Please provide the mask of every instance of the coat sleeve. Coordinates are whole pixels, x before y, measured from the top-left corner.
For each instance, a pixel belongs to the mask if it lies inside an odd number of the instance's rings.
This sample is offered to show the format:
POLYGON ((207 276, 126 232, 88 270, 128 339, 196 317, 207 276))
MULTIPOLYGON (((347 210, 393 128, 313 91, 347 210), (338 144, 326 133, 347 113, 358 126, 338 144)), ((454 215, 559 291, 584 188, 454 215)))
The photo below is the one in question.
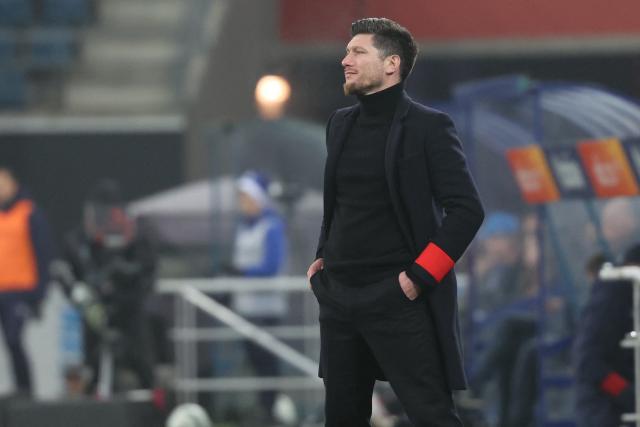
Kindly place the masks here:
POLYGON ((427 164, 434 202, 438 208, 444 210, 444 217, 430 241, 407 272, 408 276, 419 285, 427 287, 437 285, 452 269, 473 239, 484 218, 484 212, 478 193, 467 166, 461 143, 451 119, 442 112, 434 117, 425 145, 427 164))
MULTIPOLYGON (((318 243, 315 256, 315 259, 323 258, 323 248, 327 238, 326 216, 323 209, 323 216, 320 231, 318 243)), ((336 113, 334 111, 328 120, 326 128, 326 137, 325 135, 327 152, 328 152, 328 148, 330 131, 332 121, 336 113)), ((326 189, 323 190, 326 191, 326 189)))

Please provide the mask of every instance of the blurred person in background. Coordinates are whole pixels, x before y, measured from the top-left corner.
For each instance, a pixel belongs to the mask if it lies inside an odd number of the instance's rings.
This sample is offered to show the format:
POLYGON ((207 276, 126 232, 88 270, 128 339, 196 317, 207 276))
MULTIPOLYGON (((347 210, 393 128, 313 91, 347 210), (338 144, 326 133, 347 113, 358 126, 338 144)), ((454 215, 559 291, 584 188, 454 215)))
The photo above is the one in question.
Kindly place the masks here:
POLYGON ((604 264, 608 261, 606 257, 603 253, 597 253, 589 257, 585 265, 585 271, 587 279, 590 285, 598 279, 599 272, 604 264))
POLYGON ((71 232, 65 239, 65 258, 70 268, 70 279, 61 280, 70 299, 80 310, 83 318, 85 343, 85 361, 91 369, 93 377, 88 392, 94 392, 100 375, 100 359, 105 356, 105 350, 111 352, 118 368, 127 367, 135 374, 137 382, 130 382, 126 388, 138 387, 148 389, 153 385, 153 368, 152 345, 144 304, 154 285, 156 259, 149 240, 137 231, 134 221, 126 213, 118 184, 111 180, 103 180, 92 189, 84 204, 82 226, 71 232))
POLYGON ((579 287, 577 298, 579 302, 579 307, 583 307, 590 295, 590 286, 596 281, 600 267, 606 262, 621 263, 624 256, 625 250, 629 249, 632 245, 640 240, 640 223, 632 199, 620 197, 607 200, 603 203, 600 213, 600 224, 588 223, 585 229, 586 243, 589 247, 589 256, 586 261, 586 270, 585 274, 586 286, 579 287), (598 236, 596 228, 599 225, 601 234, 598 236))
POLYGON ((578 314, 584 308, 589 296, 591 286, 597 281, 600 270, 605 263, 610 262, 605 253, 599 252, 588 258, 585 264, 585 268, 586 286, 578 292, 578 314))
MULTIPOLYGON (((537 328, 536 310, 537 274, 538 253, 536 241, 537 221, 534 215, 526 216, 522 221, 516 216, 506 212, 498 211, 490 214, 478 233, 478 251, 474 267, 477 280, 477 305, 474 309, 474 318, 477 322, 477 333, 488 338, 478 355, 472 377, 473 390, 489 402, 498 406, 497 427, 524 427, 533 423, 533 409, 536 397, 535 340, 537 328), (497 398, 486 394, 483 387, 495 381, 497 388, 497 398)), ((491 405, 487 405, 487 411, 493 409, 491 405)))
MULTIPOLYGON (((247 171, 239 177, 236 183, 239 209, 239 219, 235 233, 231 263, 231 272, 244 277, 271 277, 279 274, 285 262, 287 251, 287 243, 284 220, 276 210, 269 194, 269 178, 264 174, 254 171, 247 171)), ((234 293, 232 301, 232 308, 241 315, 247 318, 254 324, 265 327, 275 326, 280 323, 287 310, 287 298, 283 293, 272 291, 234 293)), ((276 377, 279 373, 279 362, 275 356, 258 345, 248 341, 246 345, 246 353, 252 367, 259 376, 276 377)), ((272 420, 276 391, 267 390, 260 393, 261 415, 267 423, 272 420)))
POLYGON ((52 259, 53 247, 49 228, 43 212, 20 184, 9 165, 0 164, 0 321, 6 346, 10 354, 11 366, 18 395, 30 396, 32 392, 32 382, 31 371, 22 341, 25 324, 30 317, 39 317, 41 304, 44 298, 46 286, 49 280, 49 264, 52 259))
POLYGON ((602 208, 601 217, 601 222, 602 234, 608 246, 607 249, 611 257, 611 262, 621 262, 624 256, 625 251, 633 244, 640 240, 640 225, 637 214, 632 202, 629 198, 615 198, 606 202, 602 208))
POLYGON ((453 403, 452 390, 466 388, 457 319, 456 280, 452 268, 470 243, 483 220, 483 210, 453 124, 445 114, 413 102, 404 91, 404 82, 412 70, 417 54, 415 41, 407 29, 386 18, 365 18, 352 23, 351 35, 342 64, 345 76, 344 94, 357 96, 358 104, 334 112, 327 126, 327 156, 324 186, 324 214, 316 257, 306 273, 319 304, 321 336, 320 372, 325 384, 325 413, 327 426, 368 427, 371 418, 372 392, 376 379, 389 380, 410 420, 416 426, 463 426, 453 403))
MULTIPOLYGON (((627 281, 605 281, 597 279, 590 289, 590 294, 577 329, 577 334, 573 351, 573 359, 576 376, 576 410, 578 425, 582 427, 616 427, 622 425, 621 414, 635 412, 634 371, 633 350, 621 347, 620 343, 633 328, 633 285, 627 281)), ((623 265, 640 265, 640 245, 636 244, 627 251, 623 259, 623 265)))
POLYGON ((504 306, 525 295, 531 295, 531 278, 532 268, 525 268, 523 237, 520 218, 510 213, 501 211, 490 213, 479 231, 476 239, 478 247, 477 254, 474 263, 474 275, 478 279, 476 309, 475 317, 487 316, 489 312, 504 306))

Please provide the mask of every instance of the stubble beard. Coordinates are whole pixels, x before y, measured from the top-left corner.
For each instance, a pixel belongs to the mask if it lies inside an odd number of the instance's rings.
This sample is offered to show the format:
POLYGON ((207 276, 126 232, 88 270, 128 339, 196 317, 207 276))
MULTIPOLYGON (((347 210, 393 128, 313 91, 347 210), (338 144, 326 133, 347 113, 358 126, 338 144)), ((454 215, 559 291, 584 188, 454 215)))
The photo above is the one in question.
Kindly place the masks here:
POLYGON ((357 81, 345 82, 343 85, 343 91, 345 96, 354 95, 365 95, 369 92, 382 84, 382 80, 380 79, 376 80, 368 79, 361 83, 357 81))
POLYGON ((359 95, 361 91, 357 84, 353 82, 345 82, 343 85, 343 91, 345 96, 354 95, 359 95))

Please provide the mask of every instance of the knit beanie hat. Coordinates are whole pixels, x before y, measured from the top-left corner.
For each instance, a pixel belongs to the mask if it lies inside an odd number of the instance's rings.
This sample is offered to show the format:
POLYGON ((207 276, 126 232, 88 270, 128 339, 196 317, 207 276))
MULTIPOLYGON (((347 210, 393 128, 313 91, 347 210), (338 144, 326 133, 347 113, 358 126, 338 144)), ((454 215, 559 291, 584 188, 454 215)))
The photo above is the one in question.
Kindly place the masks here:
POLYGON ((270 197, 268 192, 269 184, 269 180, 266 175, 255 171, 248 171, 242 174, 236 183, 238 190, 248 195, 262 208, 268 207, 270 203, 270 197))

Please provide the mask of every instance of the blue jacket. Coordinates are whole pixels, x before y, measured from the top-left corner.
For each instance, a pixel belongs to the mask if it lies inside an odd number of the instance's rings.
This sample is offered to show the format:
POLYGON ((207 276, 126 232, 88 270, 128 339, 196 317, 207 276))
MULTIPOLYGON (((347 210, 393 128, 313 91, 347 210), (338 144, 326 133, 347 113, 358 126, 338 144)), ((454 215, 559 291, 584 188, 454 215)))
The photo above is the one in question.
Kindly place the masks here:
POLYGON ((233 261, 234 265, 243 276, 252 277, 262 277, 275 276, 279 272, 283 265, 286 255, 287 248, 286 242, 284 222, 278 213, 271 209, 266 209, 258 218, 243 218, 238 225, 237 234, 258 231, 252 235, 256 239, 251 243, 261 249, 262 256, 257 257, 249 264, 238 259, 239 258, 236 254, 233 261))
MULTIPOLYGON (((238 225, 232 262, 234 267, 243 277, 268 277, 278 275, 285 261, 287 248, 284 221, 274 210, 266 209, 258 218, 243 218, 238 225)), ((287 312, 287 299, 285 294, 277 291, 259 291, 261 292, 243 293, 235 294, 232 301, 233 308, 241 314, 250 317, 281 317, 287 312)))

